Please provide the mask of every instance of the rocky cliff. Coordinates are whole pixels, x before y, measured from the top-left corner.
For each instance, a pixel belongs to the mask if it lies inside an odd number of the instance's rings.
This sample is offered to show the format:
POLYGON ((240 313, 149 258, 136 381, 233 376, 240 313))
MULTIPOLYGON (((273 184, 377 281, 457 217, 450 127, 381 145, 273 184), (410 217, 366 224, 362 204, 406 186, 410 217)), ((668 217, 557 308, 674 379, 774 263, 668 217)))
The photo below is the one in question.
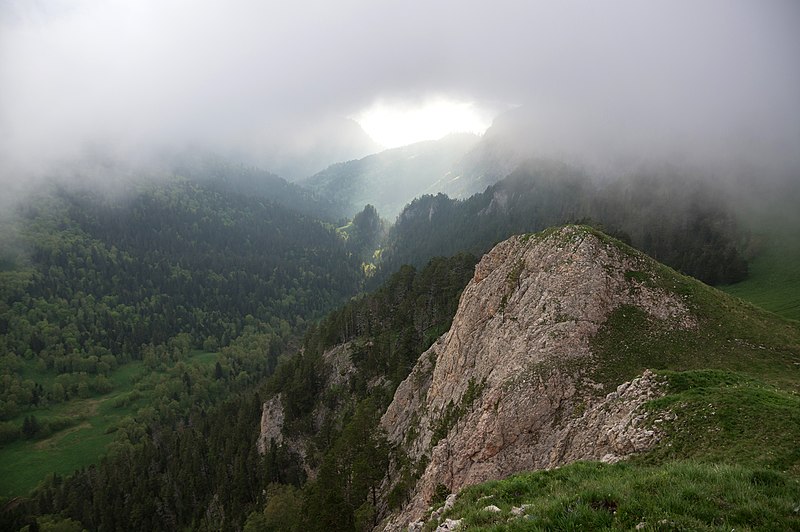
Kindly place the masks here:
MULTIPOLYGON (((310 455, 314 453, 308 434, 300 433, 286 434, 285 423, 286 416, 283 401, 283 394, 277 393, 263 403, 259 434, 256 444, 258 452, 263 455, 267 453, 272 445, 281 446, 291 454, 297 458, 307 477, 313 479, 316 475, 316 469, 312 465, 313 459, 310 455)), ((345 343, 325 351, 321 358, 326 370, 324 382, 320 383, 323 391, 329 391, 336 387, 345 386, 356 370, 351 360, 351 344, 345 343)), ((332 406, 319 401, 316 405, 312 413, 311 433, 318 433, 324 424, 329 423, 341 428, 343 411, 347 410, 349 403, 344 401, 332 406)), ((376 386, 383 384, 375 382, 376 386)))
MULTIPOLYGON (((640 405, 662 393, 659 381, 649 371, 628 383, 602 382, 596 375, 597 361, 590 341, 613 312, 635 307, 663 326, 683 329, 696 327, 696 320, 681 297, 669 291, 660 278, 657 263, 622 244, 586 227, 568 226, 533 235, 517 236, 501 243, 483 257, 464 292, 450 331, 422 354, 408 378, 398 388, 380 423, 391 442, 405 451, 419 478, 407 493, 403 506, 388 523, 387 528, 396 528, 421 518, 440 484, 452 493, 467 485, 525 470, 549 468, 581 459, 613 461, 650 447, 659 437, 640 405)), ((386 492, 394 488, 387 480, 386 492)), ((398 470, 393 479, 404 477, 398 470)))

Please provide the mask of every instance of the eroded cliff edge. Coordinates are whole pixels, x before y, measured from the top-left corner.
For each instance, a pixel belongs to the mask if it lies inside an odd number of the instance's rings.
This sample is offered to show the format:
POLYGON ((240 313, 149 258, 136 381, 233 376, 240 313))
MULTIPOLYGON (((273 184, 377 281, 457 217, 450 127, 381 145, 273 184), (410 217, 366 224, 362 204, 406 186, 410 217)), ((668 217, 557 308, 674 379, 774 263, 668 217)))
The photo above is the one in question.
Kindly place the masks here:
POLYGON ((454 493, 464 486, 526 470, 548 468, 581 459, 616 460, 651 446, 660 435, 650 427, 641 405, 661 393, 659 381, 648 372, 629 383, 612 383, 617 390, 608 393, 609 383, 595 379, 596 360, 590 341, 613 312, 636 307, 667 328, 694 328, 697 323, 683 299, 663 286, 654 261, 610 238, 583 226, 568 226, 533 235, 518 236, 502 242, 482 258, 463 294, 451 329, 423 354, 407 379, 400 384, 380 423, 390 442, 406 453, 406 469, 416 470, 410 483, 408 471, 396 470, 385 483, 385 493, 404 491, 402 506, 388 522, 387 528, 398 528, 422 516, 439 484, 454 493))

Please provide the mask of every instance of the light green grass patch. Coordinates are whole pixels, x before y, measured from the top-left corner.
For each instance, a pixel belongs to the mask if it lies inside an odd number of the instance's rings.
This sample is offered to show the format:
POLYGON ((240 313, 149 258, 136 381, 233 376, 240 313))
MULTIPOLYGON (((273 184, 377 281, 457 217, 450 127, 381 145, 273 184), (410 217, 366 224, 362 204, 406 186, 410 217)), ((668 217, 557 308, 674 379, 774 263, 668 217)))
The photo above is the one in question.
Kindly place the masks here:
MULTIPOLYGON (((113 439, 113 435, 107 431, 119 418, 122 412, 106 413, 100 412, 100 407, 118 394, 110 394, 102 398, 81 401, 81 408, 76 404, 59 405, 69 408, 82 419, 74 425, 38 441, 21 440, 0 448, 0 496, 14 496, 27 494, 50 473, 54 472, 65 475, 96 462, 104 454, 106 447, 113 439)), ((42 413, 42 418, 46 420, 47 416, 42 413)))
POLYGON ((751 302, 761 307, 790 319, 800 320, 800 233, 785 234, 777 233, 765 237, 764 250, 750 262, 750 275, 747 279, 737 284, 721 287, 726 292, 751 302))
POLYGON ((689 458, 703 462, 736 464, 785 472, 800 478, 800 400, 799 394, 772 386, 742 374, 716 370, 702 370, 683 372, 660 372, 667 381, 667 395, 648 403, 647 408, 655 414, 650 419, 658 418, 659 412, 670 412, 672 416, 665 416, 666 421, 655 426, 665 435, 651 451, 633 458, 636 463, 660 464, 669 460, 689 458))
MULTIPOLYGON (((28 494, 48 475, 55 472, 61 475, 67 475, 78 469, 98 462, 114 439, 114 434, 120 422, 147 404, 148 398, 147 390, 141 391, 135 389, 136 383, 140 381, 145 368, 141 361, 135 361, 116 368, 109 377, 115 389, 107 394, 86 399, 75 399, 24 412, 12 421, 19 424, 26 415, 34 415, 42 423, 48 423, 54 420, 70 420, 69 426, 42 439, 34 440, 20 440, 0 447, 0 496, 16 496, 28 494)), ((197 350, 191 352, 186 362, 193 365, 212 366, 217 359, 217 353, 197 350)), ((42 376, 36 374, 37 379, 40 383, 42 376)), ((37 371, 32 368, 28 370, 33 374, 37 371)))
POLYGON ((756 254, 749 262, 749 277, 740 283, 720 288, 727 292, 787 318, 800 320, 800 213, 795 200, 783 199, 784 206, 770 205, 766 208, 758 209, 745 216, 754 235, 756 254))
MULTIPOLYGON (((800 486, 797 479, 783 473, 734 465, 717 465, 683 461, 655 467, 620 463, 613 465, 579 462, 558 469, 524 474, 467 488, 460 493, 455 505, 442 518, 463 519, 460 530, 632 530, 637 528, 647 530, 796 530, 800 524, 800 513, 797 509, 800 486), (484 510, 489 504, 499 507, 502 512, 496 513, 484 510), (517 516, 510 510, 524 506, 523 515, 517 516)), ((427 522, 425 530, 434 530, 437 523, 427 522)))
POLYGON ((212 352, 200 350, 191 350, 188 361, 189 363, 203 366, 210 366, 214 365, 217 360, 218 352, 212 352))

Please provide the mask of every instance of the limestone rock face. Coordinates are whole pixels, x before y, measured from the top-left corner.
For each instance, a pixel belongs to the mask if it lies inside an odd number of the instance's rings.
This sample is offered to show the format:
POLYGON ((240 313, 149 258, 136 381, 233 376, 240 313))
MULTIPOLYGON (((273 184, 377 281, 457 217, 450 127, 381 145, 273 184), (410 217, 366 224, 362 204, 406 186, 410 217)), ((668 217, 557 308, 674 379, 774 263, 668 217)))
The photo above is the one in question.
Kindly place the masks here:
POLYGON ((693 328, 697 322, 679 296, 657 286, 653 260, 584 227, 569 226, 530 236, 518 236, 502 242, 482 258, 463 293, 451 329, 420 357, 410 375, 398 388, 380 423, 392 443, 401 445, 413 462, 427 464, 402 511, 390 522, 389 528, 403 526, 422 517, 438 484, 443 484, 453 493, 467 485, 503 477, 519 471, 550 468, 580 459, 616 460, 651 446, 659 435, 645 427, 641 404, 660 394, 658 379, 648 372, 608 395, 590 378, 594 360, 589 342, 613 311, 624 305, 639 307, 652 319, 674 328, 693 328))
POLYGON ((283 444, 283 436, 282 431, 284 420, 284 412, 280 394, 276 395, 265 402, 262 408, 262 415, 260 425, 260 431, 257 443, 258 452, 263 455, 268 451, 272 441, 277 445, 283 444))
MULTIPOLYGON (((316 477, 317 470, 312 466, 313 460, 309 460, 310 453, 309 440, 305 435, 299 434, 288 436, 284 432, 285 417, 282 394, 277 394, 263 403, 259 437, 256 443, 259 453, 267 454, 273 441, 277 447, 283 447, 298 457, 307 477, 312 479, 316 477)), ((335 346, 323 353, 322 358, 326 369, 323 373, 326 378, 322 385, 326 391, 337 387, 345 386, 357 371, 351 360, 352 346, 349 342, 335 346)), ((333 423, 336 427, 341 428, 342 411, 345 407, 344 403, 332 408, 319 401, 312 412, 313 430, 318 432, 325 423, 333 423)), ((386 383, 378 382, 373 386, 380 386, 386 383)))

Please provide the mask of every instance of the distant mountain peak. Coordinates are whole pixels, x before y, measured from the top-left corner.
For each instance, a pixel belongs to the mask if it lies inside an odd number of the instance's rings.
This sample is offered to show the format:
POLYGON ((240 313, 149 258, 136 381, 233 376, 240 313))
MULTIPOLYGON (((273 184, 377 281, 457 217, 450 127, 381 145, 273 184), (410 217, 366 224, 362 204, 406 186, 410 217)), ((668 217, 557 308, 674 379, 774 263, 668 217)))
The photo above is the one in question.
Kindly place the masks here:
POLYGON ((481 138, 472 134, 455 133, 438 140, 425 141, 390 149, 356 160, 335 164, 303 181, 304 185, 323 196, 348 205, 351 215, 361 210, 366 203, 374 205, 382 217, 391 220, 414 198, 437 188, 438 184, 445 182, 453 167, 481 138))

